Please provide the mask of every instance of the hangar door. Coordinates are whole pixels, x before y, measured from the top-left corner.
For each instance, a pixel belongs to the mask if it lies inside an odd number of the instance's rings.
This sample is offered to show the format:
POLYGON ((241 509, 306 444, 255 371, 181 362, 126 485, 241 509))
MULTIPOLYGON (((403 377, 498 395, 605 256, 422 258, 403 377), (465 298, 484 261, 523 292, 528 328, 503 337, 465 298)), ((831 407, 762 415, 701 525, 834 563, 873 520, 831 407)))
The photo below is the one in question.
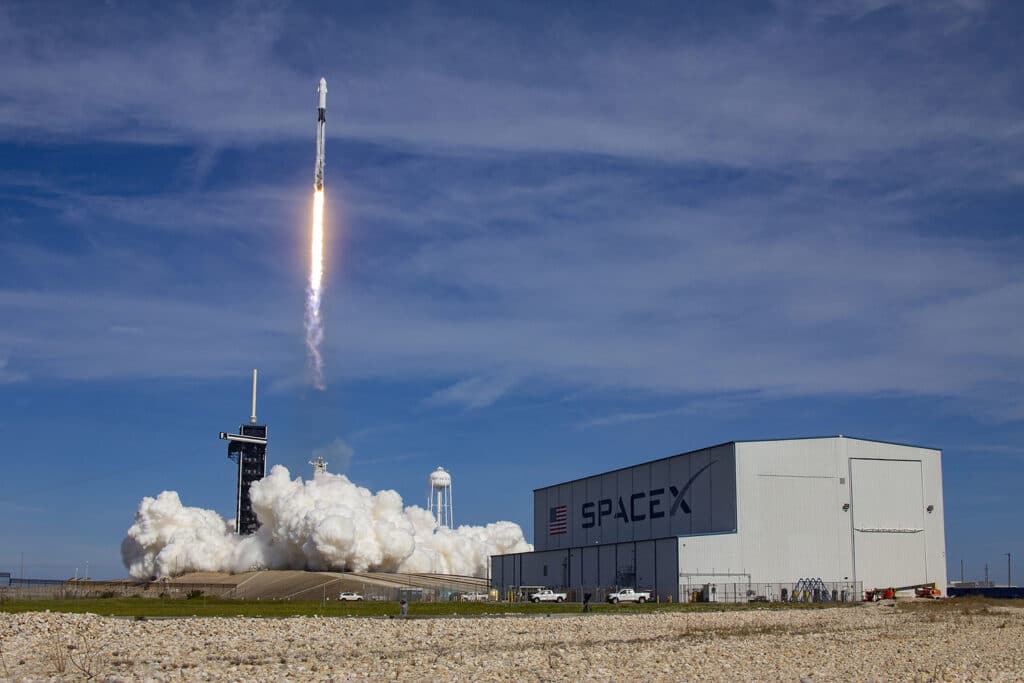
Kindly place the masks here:
POLYGON ((905 586, 927 582, 922 470, 920 461, 851 459, 851 506, 853 530, 853 546, 856 580, 861 581, 864 589, 905 586))

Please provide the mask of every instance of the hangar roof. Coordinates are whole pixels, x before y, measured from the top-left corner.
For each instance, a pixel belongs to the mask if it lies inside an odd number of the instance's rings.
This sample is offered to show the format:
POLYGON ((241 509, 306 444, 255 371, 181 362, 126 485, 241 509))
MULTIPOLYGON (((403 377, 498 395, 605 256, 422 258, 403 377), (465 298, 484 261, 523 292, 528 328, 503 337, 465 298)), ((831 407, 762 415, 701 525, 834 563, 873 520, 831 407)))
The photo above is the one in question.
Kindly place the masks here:
POLYGON ((746 443, 756 443, 778 441, 816 440, 842 438, 890 445, 941 451, 941 449, 917 444, 912 444, 836 434, 832 435, 799 437, 787 437, 768 439, 756 439, 734 440, 708 446, 626 466, 614 469, 587 475, 570 480, 536 488, 535 492, 541 490, 572 483, 580 480, 633 468, 639 465, 649 464, 677 457, 683 455, 687 455, 724 446, 746 443))

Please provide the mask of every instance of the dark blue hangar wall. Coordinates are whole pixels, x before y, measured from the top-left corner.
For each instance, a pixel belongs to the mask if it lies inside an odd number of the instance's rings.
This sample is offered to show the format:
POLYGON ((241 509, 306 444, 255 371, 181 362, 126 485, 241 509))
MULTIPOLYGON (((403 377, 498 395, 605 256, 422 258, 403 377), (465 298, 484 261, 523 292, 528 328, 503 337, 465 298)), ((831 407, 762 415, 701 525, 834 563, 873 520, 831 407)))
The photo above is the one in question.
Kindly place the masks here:
POLYGON ((491 557, 491 585, 503 592, 516 586, 542 586, 565 589, 632 587, 654 590, 661 599, 679 599, 679 537, 737 531, 737 505, 735 444, 728 443, 536 490, 534 494, 534 552, 491 557))
POLYGON ((536 551, 541 551, 701 534, 734 532, 737 527, 737 502, 735 444, 727 443, 561 484, 534 490, 534 545, 536 551))
POLYGON ((679 580, 678 573, 679 553, 678 538, 618 543, 566 549, 504 555, 491 557, 491 585, 504 596, 507 591, 520 586, 543 586, 561 590, 578 589, 574 597, 579 600, 583 593, 594 589, 614 587, 632 587, 653 591, 659 600, 678 599, 679 580))

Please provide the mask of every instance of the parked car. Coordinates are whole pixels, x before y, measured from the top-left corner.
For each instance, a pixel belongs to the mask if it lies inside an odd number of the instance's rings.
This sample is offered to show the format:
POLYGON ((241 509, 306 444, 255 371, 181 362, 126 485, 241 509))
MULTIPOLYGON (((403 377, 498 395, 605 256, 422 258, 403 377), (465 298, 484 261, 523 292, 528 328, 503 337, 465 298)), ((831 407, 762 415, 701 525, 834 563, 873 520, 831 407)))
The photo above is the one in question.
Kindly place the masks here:
POLYGON ((355 592, 343 592, 338 595, 338 600, 347 601, 363 601, 364 597, 360 594, 355 592))
POLYGON ((566 593, 556 593, 549 589, 545 589, 540 591, 539 591, 530 596, 530 600, 535 603, 544 602, 564 602, 567 596, 566 593))
POLYGON ((651 599, 651 593, 646 591, 639 592, 635 591, 631 588, 626 588, 610 594, 607 597, 607 601, 613 604, 621 602, 635 602, 639 604, 643 604, 651 599))

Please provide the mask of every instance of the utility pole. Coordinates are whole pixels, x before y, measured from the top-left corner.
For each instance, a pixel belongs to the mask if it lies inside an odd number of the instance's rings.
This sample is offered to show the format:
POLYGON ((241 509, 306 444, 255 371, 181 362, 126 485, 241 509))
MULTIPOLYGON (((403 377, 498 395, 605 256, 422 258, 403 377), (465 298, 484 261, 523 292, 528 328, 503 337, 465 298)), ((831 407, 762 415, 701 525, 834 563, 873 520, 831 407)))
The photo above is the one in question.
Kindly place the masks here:
POLYGON ((962 558, 960 563, 961 573, 961 580, 960 578, 961 583, 964 583, 964 561, 962 558))
POLYGON ((1008 587, 1012 586, 1012 570, 1011 559, 1012 557, 1010 552, 1006 553, 1007 559, 1008 576, 1007 581, 1007 585, 1008 587))
POLYGON ((985 564, 985 584, 988 585, 989 583, 989 567, 987 561, 985 564))
POLYGON ((21 567, 20 571, 21 577, 21 584, 23 588, 24 586, 24 553, 22 550, 21 555, 21 567))

